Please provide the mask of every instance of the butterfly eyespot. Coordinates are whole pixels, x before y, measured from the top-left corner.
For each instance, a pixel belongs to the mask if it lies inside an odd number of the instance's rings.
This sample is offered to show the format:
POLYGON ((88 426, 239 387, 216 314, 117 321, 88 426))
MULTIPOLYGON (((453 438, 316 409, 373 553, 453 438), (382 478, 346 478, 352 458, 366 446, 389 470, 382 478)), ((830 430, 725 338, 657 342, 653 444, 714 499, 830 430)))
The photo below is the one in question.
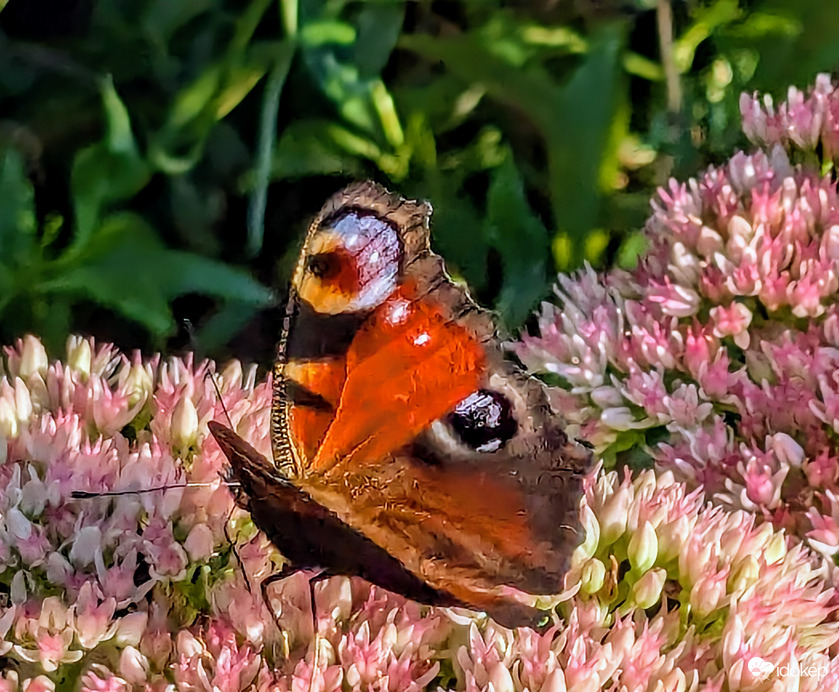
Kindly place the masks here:
POLYGON ((314 276, 320 279, 327 279, 334 278, 340 271, 340 262, 334 253, 320 253, 310 257, 307 262, 307 270, 314 276))
POLYGON ((445 419, 451 429, 464 445, 478 452, 493 452, 503 447, 518 432, 518 424, 515 418, 510 401, 501 393, 483 389, 475 392, 457 404, 453 411, 445 419))
POLYGON ((295 280, 297 296, 321 314, 336 314, 368 311, 381 305, 397 286, 402 250, 397 230, 388 220, 357 210, 350 210, 324 219, 312 233, 306 244, 307 256, 303 265, 303 270, 295 280))

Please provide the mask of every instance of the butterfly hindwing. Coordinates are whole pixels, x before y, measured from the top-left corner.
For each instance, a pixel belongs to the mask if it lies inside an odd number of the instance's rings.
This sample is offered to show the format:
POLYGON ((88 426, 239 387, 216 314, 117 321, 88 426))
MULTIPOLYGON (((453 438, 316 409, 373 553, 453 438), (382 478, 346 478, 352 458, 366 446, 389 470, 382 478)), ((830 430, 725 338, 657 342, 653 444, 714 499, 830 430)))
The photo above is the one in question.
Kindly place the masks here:
POLYGON ((389 590, 425 604, 449 606, 462 604, 449 594, 437 591, 410 572, 397 560, 364 536, 342 522, 334 515, 291 484, 278 479, 275 468, 265 457, 227 427, 212 421, 209 425, 212 434, 230 463, 239 486, 238 502, 251 513, 252 518, 296 569, 322 568, 333 574, 360 576, 389 590))

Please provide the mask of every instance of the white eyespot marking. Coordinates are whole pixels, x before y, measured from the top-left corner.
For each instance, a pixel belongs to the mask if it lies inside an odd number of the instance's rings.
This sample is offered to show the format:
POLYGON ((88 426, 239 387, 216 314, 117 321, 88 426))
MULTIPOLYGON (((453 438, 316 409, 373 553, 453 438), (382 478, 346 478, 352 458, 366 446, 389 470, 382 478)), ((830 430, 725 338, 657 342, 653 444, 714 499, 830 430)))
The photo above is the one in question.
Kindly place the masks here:
POLYGON ((413 339, 414 345, 421 346, 425 345, 431 341, 431 336, 426 332, 422 332, 413 339))
POLYGON ((337 314, 367 311, 382 305, 393 292, 398 283, 402 249, 397 229, 385 219, 353 210, 349 210, 325 222, 307 240, 306 252, 309 257, 334 254, 333 262, 340 260, 340 277, 346 285, 319 276, 304 264, 296 275, 294 282, 299 298, 324 314, 337 314))
POLYGON ((391 325, 397 325, 404 322, 408 316, 410 307, 409 301, 403 300, 395 300, 389 307, 385 315, 386 322, 391 325))

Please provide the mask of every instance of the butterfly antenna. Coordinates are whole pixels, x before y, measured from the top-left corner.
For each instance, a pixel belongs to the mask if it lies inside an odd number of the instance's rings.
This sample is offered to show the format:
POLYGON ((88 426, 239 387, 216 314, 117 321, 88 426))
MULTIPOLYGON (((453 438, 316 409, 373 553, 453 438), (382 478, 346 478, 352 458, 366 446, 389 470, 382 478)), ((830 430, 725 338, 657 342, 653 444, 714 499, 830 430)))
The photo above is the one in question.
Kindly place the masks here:
MULTIPOLYGON (((156 486, 156 487, 132 490, 106 491, 72 491, 70 495, 71 499, 90 499, 100 497, 115 497, 134 494, 139 494, 163 491, 176 488, 214 487, 214 483, 206 482, 188 482, 175 484, 156 486)), ((205 376, 210 378, 230 429, 234 428, 232 422, 223 400, 219 386, 215 378, 215 373, 209 368, 205 376)), ((225 481, 225 485, 230 488, 239 487, 240 483, 233 481, 225 481)), ((185 323, 191 330, 191 324, 185 319, 185 323)))
MULTIPOLYGON (((188 482, 184 483, 157 486, 150 488, 110 491, 71 491, 70 496, 71 499, 89 499, 101 497, 115 497, 127 495, 140 494, 163 491, 179 488, 214 487, 214 483, 202 482, 188 482)), ((240 485, 237 483, 230 483, 227 485, 240 485)))
POLYGON ((224 402, 220 388, 216 378, 216 374, 213 369, 209 368, 207 371, 205 376, 211 380, 214 389, 218 400, 221 406, 229 427, 232 429, 234 428, 231 418, 224 402))
POLYGON ((187 318, 181 318, 181 325, 187 337, 187 346, 188 350, 194 353, 197 361, 203 359, 203 350, 201 347, 200 340, 197 336, 195 327, 191 320, 187 318))

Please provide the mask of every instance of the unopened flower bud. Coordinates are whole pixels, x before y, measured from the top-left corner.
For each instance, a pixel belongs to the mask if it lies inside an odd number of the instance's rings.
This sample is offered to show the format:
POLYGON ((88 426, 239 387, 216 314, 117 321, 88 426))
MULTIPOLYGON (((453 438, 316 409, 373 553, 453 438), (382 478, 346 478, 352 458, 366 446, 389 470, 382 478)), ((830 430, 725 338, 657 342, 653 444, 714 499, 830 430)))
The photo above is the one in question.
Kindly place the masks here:
POLYGON ((783 533, 776 533, 770 541, 765 550, 764 555, 767 565, 770 565, 782 560, 787 551, 785 537, 783 533))
POLYGON ((723 604, 722 601, 726 594, 726 578, 724 573, 709 573, 701 576, 691 589, 690 597, 690 601, 695 613, 701 617, 706 617, 716 610, 723 604))
POLYGON ((628 556, 633 569, 637 572, 644 572, 651 568, 655 562, 658 554, 658 540, 655 530, 647 520, 642 525, 632 536, 629 542, 628 549, 628 556))
POLYGON ((197 440, 198 434, 198 417, 196 409, 192 401, 188 396, 184 396, 176 404, 172 414, 171 429, 172 439, 174 443, 184 449, 194 446, 197 440))
POLYGON ((599 591, 604 585, 606 573, 606 569, 602 561, 596 558, 592 558, 585 563, 582 569, 581 578, 581 587, 584 592, 589 594, 593 594, 599 591))
POLYGON ((92 352, 90 340, 79 336, 69 336, 67 343, 67 365, 81 375, 85 379, 90 375, 92 360, 92 352))
POLYGON ((739 593, 744 591, 755 584, 760 574, 760 567, 756 558, 752 555, 748 555, 742 561, 737 568, 729 578, 729 588, 732 593, 739 593))
POLYGON ((32 374, 36 373, 45 374, 48 368, 49 363, 45 348, 39 339, 31 335, 27 335, 23 340, 18 375, 24 380, 28 379, 32 374))
POLYGON ((625 533, 629 509, 632 499, 632 489, 622 486, 610 497, 605 502, 599 517, 601 540, 604 545, 611 545, 625 533))
POLYGON ((666 571, 660 568, 656 568, 645 572, 641 578, 632 586, 632 598, 634 602, 639 608, 644 609, 651 607, 660 600, 661 594, 666 578, 666 571))
POLYGON ((128 646, 121 652, 119 662, 119 673, 128 682, 136 685, 140 685, 146 682, 149 668, 149 661, 142 653, 132 646, 128 646))

